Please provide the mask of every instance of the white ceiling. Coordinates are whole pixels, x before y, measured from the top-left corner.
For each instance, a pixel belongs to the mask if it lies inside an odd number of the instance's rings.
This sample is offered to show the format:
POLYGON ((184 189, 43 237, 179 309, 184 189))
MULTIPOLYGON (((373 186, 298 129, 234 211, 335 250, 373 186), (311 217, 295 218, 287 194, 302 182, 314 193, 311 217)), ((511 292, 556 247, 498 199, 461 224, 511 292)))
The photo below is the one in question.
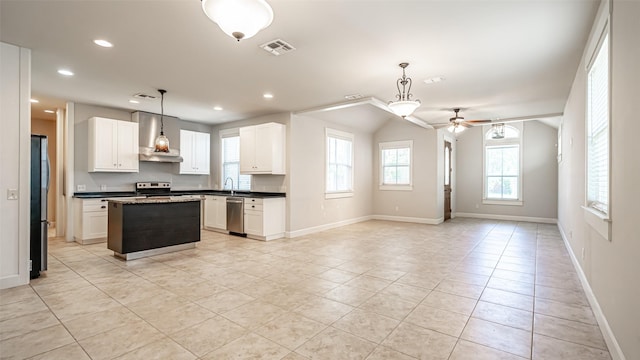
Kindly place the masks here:
POLYGON ((469 119, 519 117, 562 112, 598 5, 598 0, 427 1, 289 0, 268 0, 276 14, 272 25, 252 38, 237 42, 226 35, 203 14, 199 0, 47 1, 1 0, 0 5, 0 40, 32 49, 32 92, 34 97, 50 100, 51 106, 63 106, 64 100, 160 113, 159 100, 144 101, 136 105, 128 103, 132 95, 141 92, 156 96, 158 87, 166 89, 164 113, 184 119, 214 124, 284 111, 297 112, 346 101, 344 95, 357 94, 386 101, 393 100, 397 91, 395 81, 402 73, 397 63, 408 61, 407 73, 414 81, 412 92, 422 103, 415 116, 432 124, 446 121, 453 114, 446 109, 462 107, 461 115, 469 119), (280 38, 297 47, 296 51, 276 57, 259 48, 261 44, 280 38), (97 38, 107 39, 116 45, 109 49, 97 47, 92 40, 97 38), (445 76, 445 82, 427 85, 422 80, 434 76, 445 76), (64 66, 75 72, 72 78, 62 77, 56 71, 64 66), (264 91, 275 95, 270 101, 262 98, 264 91), (212 110, 215 105, 223 106, 223 111, 212 110))

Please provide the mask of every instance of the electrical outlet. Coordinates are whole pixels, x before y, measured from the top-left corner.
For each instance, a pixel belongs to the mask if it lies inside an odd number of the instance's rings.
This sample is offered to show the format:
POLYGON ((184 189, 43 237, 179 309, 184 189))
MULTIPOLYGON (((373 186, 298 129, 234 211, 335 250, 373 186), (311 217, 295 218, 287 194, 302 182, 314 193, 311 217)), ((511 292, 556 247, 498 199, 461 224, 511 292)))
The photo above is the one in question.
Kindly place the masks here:
POLYGON ((29 260, 28 265, 28 271, 32 271, 32 260, 29 260))
POLYGON ((7 192, 7 200, 18 200, 19 198, 19 193, 17 189, 8 189, 7 192))
POLYGON ((105 184, 101 185, 100 186, 100 190, 103 191, 107 191, 107 185, 103 185, 105 184))
POLYGON ((77 187, 77 191, 86 191, 86 185, 82 184, 78 184, 77 187))
POLYGON ((583 261, 585 258, 585 248, 583 247, 581 251, 581 257, 583 261))

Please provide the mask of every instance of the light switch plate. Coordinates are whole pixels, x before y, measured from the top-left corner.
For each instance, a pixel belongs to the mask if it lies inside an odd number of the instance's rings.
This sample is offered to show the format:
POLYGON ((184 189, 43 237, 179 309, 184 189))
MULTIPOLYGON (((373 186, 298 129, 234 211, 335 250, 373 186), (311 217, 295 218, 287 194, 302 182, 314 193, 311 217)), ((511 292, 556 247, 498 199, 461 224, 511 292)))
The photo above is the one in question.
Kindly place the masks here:
POLYGON ((86 191, 86 185, 82 184, 78 184, 80 185, 77 185, 77 191, 86 191))
POLYGON ((10 200, 18 200, 19 198, 19 193, 17 189, 8 189, 7 192, 7 199, 10 200))
POLYGON ((100 190, 103 191, 107 191, 107 185, 100 185, 100 190))

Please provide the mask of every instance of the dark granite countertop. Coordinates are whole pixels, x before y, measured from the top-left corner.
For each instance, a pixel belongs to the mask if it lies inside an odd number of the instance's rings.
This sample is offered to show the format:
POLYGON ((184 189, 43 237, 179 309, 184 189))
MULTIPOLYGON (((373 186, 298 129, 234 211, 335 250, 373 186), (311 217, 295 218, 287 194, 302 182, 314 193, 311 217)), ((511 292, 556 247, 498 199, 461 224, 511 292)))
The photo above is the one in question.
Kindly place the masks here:
MULTIPOLYGON (((138 195, 133 191, 129 192, 120 191, 118 192, 78 192, 74 193, 74 197, 83 199, 100 198, 134 197, 138 195)), ((170 196, 175 197, 185 195, 208 195, 227 196, 231 196, 231 192, 228 190, 204 190, 201 189, 197 190, 179 190, 171 191, 170 196)), ((233 196, 253 198, 261 198, 286 197, 286 193, 272 192, 257 192, 235 191, 233 196)))
POLYGON ((132 198, 122 199, 114 198, 109 200, 109 202, 119 203, 124 205, 133 204, 155 204, 172 203, 185 202, 200 201, 200 198, 194 198, 178 196, 179 197, 154 197, 139 199, 130 199, 132 198))

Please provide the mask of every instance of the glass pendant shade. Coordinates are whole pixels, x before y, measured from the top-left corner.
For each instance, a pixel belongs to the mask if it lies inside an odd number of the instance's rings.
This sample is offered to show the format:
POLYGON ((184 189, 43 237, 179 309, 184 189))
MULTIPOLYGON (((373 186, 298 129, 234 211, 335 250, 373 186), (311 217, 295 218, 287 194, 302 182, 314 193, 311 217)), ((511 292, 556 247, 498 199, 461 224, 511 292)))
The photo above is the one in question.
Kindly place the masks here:
POLYGON ((388 105, 391 110, 398 116, 405 117, 411 115, 420 105, 420 101, 417 100, 413 101, 400 101, 390 102, 388 105))
POLYGON ((168 153, 169 151, 169 140, 162 132, 155 140, 155 152, 164 152, 168 153))
POLYGON ((202 0, 202 7, 205 14, 220 27, 223 32, 238 40, 247 39, 253 36, 263 29, 269 26, 273 19, 273 11, 269 4, 264 0, 202 0))
POLYGON ((454 133, 460 133, 464 131, 465 129, 465 127, 457 123, 454 123, 448 127, 448 131, 454 133))

